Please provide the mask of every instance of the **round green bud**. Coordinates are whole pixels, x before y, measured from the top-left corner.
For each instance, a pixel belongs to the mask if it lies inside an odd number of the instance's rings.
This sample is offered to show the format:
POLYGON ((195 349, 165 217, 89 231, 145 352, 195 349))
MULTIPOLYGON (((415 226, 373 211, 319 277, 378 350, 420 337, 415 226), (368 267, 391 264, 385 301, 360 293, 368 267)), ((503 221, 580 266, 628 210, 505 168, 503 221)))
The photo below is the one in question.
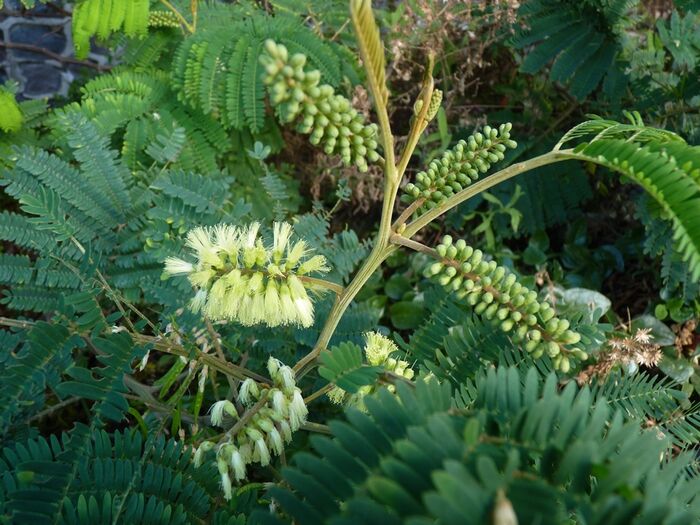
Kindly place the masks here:
POLYGON ((556 342, 550 341, 546 344, 547 350, 546 348, 547 353, 550 357, 554 357, 560 354, 560 348, 559 346, 556 342))

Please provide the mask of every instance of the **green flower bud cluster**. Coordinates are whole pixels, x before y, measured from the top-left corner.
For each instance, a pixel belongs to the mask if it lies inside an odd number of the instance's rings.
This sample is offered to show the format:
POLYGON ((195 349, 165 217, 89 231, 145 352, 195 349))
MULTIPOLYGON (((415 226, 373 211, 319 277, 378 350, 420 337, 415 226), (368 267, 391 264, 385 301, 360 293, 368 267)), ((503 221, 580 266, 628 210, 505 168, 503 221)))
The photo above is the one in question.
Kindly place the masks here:
MULTIPOLYGON (((238 429, 234 423, 227 435, 227 440, 216 445, 210 442, 203 442, 194 454, 195 467, 202 463, 204 453, 216 448, 216 460, 225 499, 229 500, 232 496, 232 479, 238 483, 246 478, 248 465, 255 463, 265 466, 269 464, 272 456, 282 454, 285 445, 291 441, 293 432, 297 431, 306 420, 308 412, 300 390, 296 385, 293 370, 270 356, 267 367, 272 381, 272 387, 263 387, 251 379, 246 379, 239 388, 238 399, 245 407, 250 408, 263 400, 264 405, 256 411, 246 423, 238 429)), ((235 421, 239 416, 233 403, 226 400, 215 402, 211 409, 211 422, 213 426, 224 427, 226 414, 235 421)))
POLYGON ((260 224, 256 222, 242 228, 222 224, 212 227, 198 227, 189 232, 186 245, 193 250, 197 261, 193 263, 174 257, 167 258, 165 262, 165 276, 186 275, 197 291, 190 304, 191 309, 196 312, 202 311, 208 318, 215 320, 235 320, 246 326, 262 323, 272 327, 291 324, 307 327, 312 325, 314 320, 313 304, 305 288, 316 289, 304 276, 314 272, 327 272, 326 259, 320 255, 311 256, 306 242, 302 240, 291 243, 292 227, 289 223, 273 223, 273 246, 266 246, 259 234, 260 224))
POLYGON ((503 160, 505 151, 509 148, 515 148, 518 144, 510 138, 511 123, 501 124, 498 129, 485 126, 482 131, 470 136, 467 140, 460 140, 454 148, 445 152, 439 159, 434 160, 429 164, 428 169, 417 174, 414 182, 405 185, 402 201, 410 203, 422 198, 426 200, 419 210, 424 212, 440 204, 456 193, 461 191, 474 182, 491 168, 492 164, 503 160))
MULTIPOLYGON (((432 94, 427 112, 423 123, 420 130, 423 131, 436 115, 441 105, 443 93, 440 89, 435 89, 432 94)), ((414 117, 418 117, 423 107, 423 99, 417 99, 413 107, 414 113, 414 117)))
MULTIPOLYGON (((413 378, 415 373, 408 362, 403 360, 399 360, 390 356, 398 352, 398 348, 394 342, 380 334, 376 332, 369 332, 365 334, 365 343, 364 352, 369 365, 382 367, 387 371, 403 377, 409 380, 413 378)), ((341 388, 336 386, 326 394, 332 402, 338 404, 351 405, 364 410, 364 397, 372 393, 376 388, 372 385, 368 385, 361 387, 355 394, 350 394, 341 388)), ((386 388, 393 393, 395 389, 394 385, 390 385, 386 388)))
POLYGON ((584 360, 588 357, 583 350, 569 346, 578 344, 582 337, 570 328, 569 320, 556 318, 553 307, 547 302, 538 300, 537 292, 520 284, 513 273, 493 261, 486 261, 482 252, 469 246, 462 240, 454 242, 448 234, 435 249, 442 260, 427 265, 425 275, 432 278, 472 306, 477 314, 496 323, 517 342, 521 343, 534 359, 547 354, 552 358, 555 367, 563 372, 569 372, 572 358, 584 360))
POLYGON ((160 27, 179 28, 181 24, 177 17, 174 13, 170 11, 160 10, 154 10, 149 12, 148 23, 149 27, 160 27))
POLYGON ((377 126, 373 124, 365 124, 364 117, 353 108, 349 100, 341 95, 335 93, 330 85, 320 83, 320 74, 319 70, 305 71, 306 56, 302 54, 295 54, 290 57, 286 47, 268 39, 259 60, 265 69, 264 83, 268 86, 271 102, 282 122, 288 123, 298 120, 297 131, 310 135, 310 142, 315 145, 322 144, 324 150, 328 155, 339 154, 345 165, 356 165, 360 171, 367 171, 369 162, 376 162, 379 157, 377 150, 377 126))

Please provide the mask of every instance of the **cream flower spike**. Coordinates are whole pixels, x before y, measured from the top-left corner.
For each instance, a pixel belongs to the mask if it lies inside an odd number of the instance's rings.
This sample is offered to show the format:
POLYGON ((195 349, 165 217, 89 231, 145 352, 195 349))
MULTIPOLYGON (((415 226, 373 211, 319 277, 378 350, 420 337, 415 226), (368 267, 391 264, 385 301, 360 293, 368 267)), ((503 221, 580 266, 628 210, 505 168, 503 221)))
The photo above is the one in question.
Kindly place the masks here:
POLYGON ((311 326, 314 322, 314 306, 307 290, 319 291, 318 281, 307 280, 305 275, 324 273, 330 270, 324 256, 312 253, 303 238, 292 242, 293 228, 291 224, 284 222, 273 223, 273 237, 271 247, 264 242, 260 223, 255 222, 239 227, 223 223, 212 227, 196 227, 188 233, 186 243, 196 261, 192 262, 176 257, 168 257, 165 261, 165 276, 186 275, 195 289, 195 296, 190 302, 190 308, 214 320, 231 320, 246 325, 264 324, 271 327, 284 325, 311 326))
POLYGON ((365 342, 365 354, 369 363, 374 366, 381 366, 390 356, 394 352, 398 351, 398 348, 394 342, 380 334, 376 332, 368 332, 364 334, 365 342))

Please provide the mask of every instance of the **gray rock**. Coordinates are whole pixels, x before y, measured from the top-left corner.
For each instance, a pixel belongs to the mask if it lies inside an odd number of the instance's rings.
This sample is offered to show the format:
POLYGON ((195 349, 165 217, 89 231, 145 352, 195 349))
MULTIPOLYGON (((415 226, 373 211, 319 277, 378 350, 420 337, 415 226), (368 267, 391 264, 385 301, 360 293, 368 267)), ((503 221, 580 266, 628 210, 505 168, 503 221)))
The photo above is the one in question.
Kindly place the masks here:
MULTIPOLYGON (((52 26, 20 23, 12 26, 10 30, 10 39, 12 43, 21 43, 43 48, 57 54, 62 54, 66 49, 67 39, 63 32, 63 26, 52 26)), ((14 58, 18 60, 42 60, 46 58, 44 54, 25 50, 13 49, 11 52, 14 58)))
POLYGON ((61 91, 63 80, 61 70, 48 64, 38 63, 28 63, 20 66, 21 73, 24 78, 23 89, 24 96, 31 98, 36 98, 49 97, 61 91))

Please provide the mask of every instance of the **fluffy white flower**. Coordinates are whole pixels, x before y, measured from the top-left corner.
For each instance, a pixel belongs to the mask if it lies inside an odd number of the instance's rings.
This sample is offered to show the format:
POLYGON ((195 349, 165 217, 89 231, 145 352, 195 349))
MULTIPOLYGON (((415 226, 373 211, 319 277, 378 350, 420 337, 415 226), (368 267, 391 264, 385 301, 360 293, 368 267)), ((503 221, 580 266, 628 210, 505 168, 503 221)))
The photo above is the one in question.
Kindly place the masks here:
POLYGON ((285 393, 291 394, 295 386, 296 386, 294 373, 291 367, 285 365, 280 367, 278 374, 282 388, 285 393))
POLYGON ((248 405, 252 404, 259 395, 259 388, 256 382, 250 378, 246 378, 242 383, 239 390, 239 399, 244 405, 248 405))
POLYGON ((239 244, 239 231, 236 227, 226 224, 220 224, 215 226, 213 231, 215 247, 233 257, 237 255, 239 244))
POLYGON ((228 471, 221 474, 221 482, 222 490, 224 494, 224 498, 228 501, 232 498, 232 486, 230 477, 228 471))
POLYGON ((292 432, 291 428, 289 424, 286 420, 283 420, 279 422, 279 426, 280 430, 285 442, 289 443, 292 439, 292 432))
POLYGON ((303 327, 307 328, 313 325, 314 321, 314 310, 312 302, 308 298, 300 298, 295 300, 294 303, 297 310, 297 315, 299 323, 303 327))
POLYGON ((256 452, 259 457, 259 461, 262 466, 267 466, 270 462, 270 454, 266 444, 262 437, 255 441, 255 448, 256 452))
POLYGON ((273 410, 278 414, 283 417, 287 417, 288 413, 288 402, 286 397, 283 392, 278 389, 274 389, 271 396, 273 410))
POLYGON ((224 417, 224 413, 229 413, 227 414, 232 415, 236 413, 234 405, 230 401, 226 400, 222 400, 214 403, 211 408, 211 421, 212 425, 221 427, 223 422, 224 417))
POLYGON ((305 261, 299 266, 296 272, 299 275, 304 275, 315 272, 326 272, 330 270, 326 263, 326 258, 321 255, 316 255, 305 261))
POLYGON ((188 233, 186 241, 187 246, 188 246, 194 250, 199 254, 212 249, 213 246, 209 232, 205 227, 198 227, 193 229, 188 233))
POLYGON ((190 302, 190 309, 194 312, 200 312, 203 308, 206 302, 207 296, 207 291, 200 288, 190 302))
POLYGON ((282 452, 284 447, 281 436, 278 430, 274 427, 268 432, 268 436, 273 450, 279 456, 282 452))
POLYGON ((278 371, 282 365, 281 361, 280 361, 272 356, 268 358, 267 364, 267 368, 270 376, 274 379, 278 372, 278 371))
POLYGON ((254 222, 249 224, 247 228, 241 232, 241 239, 245 248, 253 248, 255 247, 260 225, 258 222, 254 222))
POLYGON ((279 262, 286 248, 292 233, 292 225, 286 222, 275 222, 273 225, 273 252, 275 261, 279 262))
POLYGON ((190 273, 194 271, 194 265, 188 262, 176 257, 169 257, 165 259, 165 272, 170 276, 181 275, 185 275, 190 273))
POLYGON ((242 455, 238 449, 234 449, 231 455, 231 465, 233 469, 235 481, 239 481, 245 479, 246 475, 246 464, 242 455))
POLYGON ((301 394, 301 390, 297 387, 295 387, 293 396, 289 408, 289 420, 292 431, 298 430, 305 421, 308 411, 301 394))

